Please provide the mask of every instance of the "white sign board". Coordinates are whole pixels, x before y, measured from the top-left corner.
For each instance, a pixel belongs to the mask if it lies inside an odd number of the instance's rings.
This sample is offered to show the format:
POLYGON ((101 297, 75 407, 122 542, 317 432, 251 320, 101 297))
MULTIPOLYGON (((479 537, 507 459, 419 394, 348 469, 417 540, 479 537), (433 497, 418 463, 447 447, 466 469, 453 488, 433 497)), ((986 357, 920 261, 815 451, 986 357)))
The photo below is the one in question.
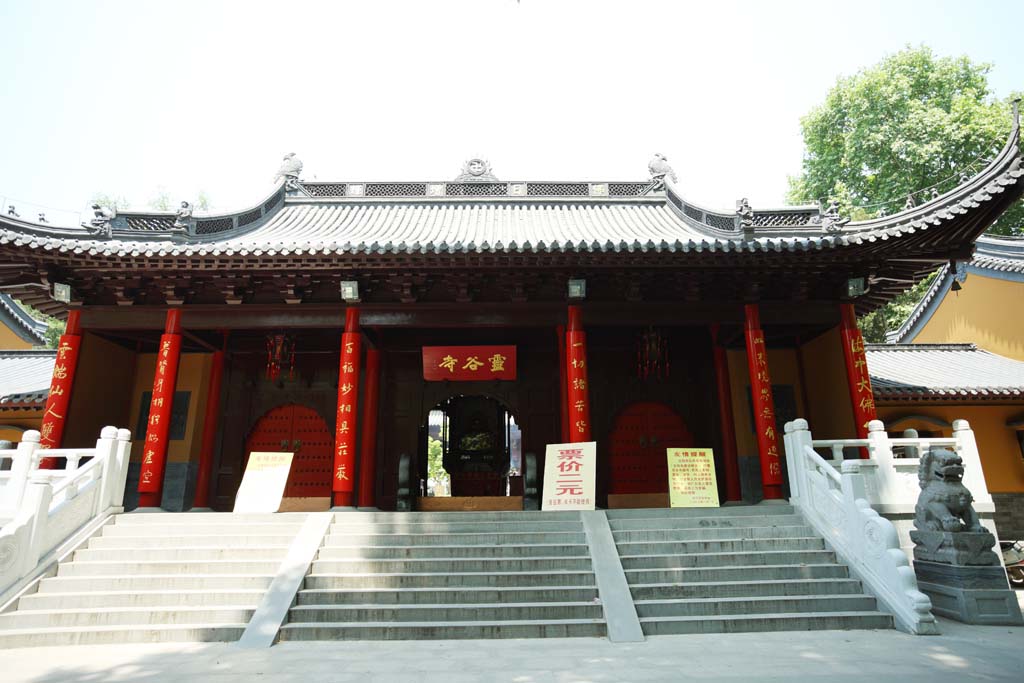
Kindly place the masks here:
POLYGON ((241 484, 238 490, 233 511, 237 513, 261 513, 278 512, 292 463, 293 453, 275 452, 252 452, 249 457, 241 484))
POLYGON ((546 448, 542 506, 542 510, 594 510, 596 498, 596 441, 566 444, 548 444, 546 448))

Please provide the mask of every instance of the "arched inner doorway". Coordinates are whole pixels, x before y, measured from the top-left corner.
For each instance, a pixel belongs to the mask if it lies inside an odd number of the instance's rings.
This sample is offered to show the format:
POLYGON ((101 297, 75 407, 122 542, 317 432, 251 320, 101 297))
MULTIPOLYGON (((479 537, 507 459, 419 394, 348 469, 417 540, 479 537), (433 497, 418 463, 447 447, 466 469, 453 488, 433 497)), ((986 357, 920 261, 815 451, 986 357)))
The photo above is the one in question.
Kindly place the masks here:
POLYGON ((666 448, 693 446, 693 438, 682 418, 667 405, 657 402, 639 402, 628 406, 616 417, 610 437, 610 471, 609 494, 640 494, 663 493, 668 492, 666 448))
POLYGON ((521 432, 512 413, 506 405, 497 399, 481 395, 456 395, 434 406, 428 413, 426 424, 422 426, 426 471, 426 495, 433 497, 454 497, 522 495, 521 432))
POLYGON ((315 410, 299 404, 287 404, 273 408, 262 416, 253 427, 246 441, 246 462, 251 452, 294 452, 291 469, 284 493, 284 498, 322 498, 331 496, 334 438, 325 421, 315 410))

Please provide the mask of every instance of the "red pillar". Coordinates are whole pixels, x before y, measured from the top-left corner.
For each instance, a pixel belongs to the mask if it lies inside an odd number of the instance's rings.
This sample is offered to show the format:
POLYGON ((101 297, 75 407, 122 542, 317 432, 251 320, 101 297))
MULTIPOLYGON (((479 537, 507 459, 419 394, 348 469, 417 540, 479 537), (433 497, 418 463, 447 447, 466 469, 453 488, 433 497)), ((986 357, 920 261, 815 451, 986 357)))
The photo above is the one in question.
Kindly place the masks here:
POLYGON ((757 440, 761 469, 763 493, 765 499, 780 499, 782 495, 781 487, 782 481, 775 421, 775 410, 766 348, 760 322, 758 304, 745 305, 745 334, 757 440))
POLYGON ((181 348, 180 309, 167 310, 164 333, 161 337, 157 355, 157 364, 154 380, 145 440, 143 446, 143 459, 138 488, 139 494, 139 507, 159 507, 161 503, 163 482, 168 444, 168 435, 181 348))
MULTIPOLYGON (((856 429, 857 437, 862 439, 867 438, 868 431, 867 426, 870 421, 877 419, 877 415, 866 357, 863 337, 857 325, 853 303, 840 304, 841 320, 840 328, 849 390, 856 429)), ((867 449, 861 449, 861 458, 868 458, 867 449)))
MULTIPOLYGON (((220 413, 220 402, 225 353, 223 349, 213 353, 207 394, 197 478, 194 501, 194 507, 209 507, 209 493, 213 464, 213 454, 220 413)), ((226 333, 224 343, 226 347, 226 333)))
POLYGON ((580 306, 570 305, 568 311, 568 325, 566 335, 566 347, 567 405, 569 436, 568 443, 585 442, 592 441, 591 432, 586 360, 586 337, 582 325, 582 312, 580 306))
POLYGON ((569 443, 569 419, 567 385, 566 358, 566 346, 565 325, 560 325, 556 327, 556 333, 558 344, 559 370, 560 396, 560 410, 561 426, 560 437, 562 443, 569 443))
MULTIPOLYGON (((65 332, 60 337, 50 388, 40 428, 40 447, 45 448, 60 448, 69 407, 81 341, 80 314, 79 310, 71 310, 68 315, 65 332)), ((39 469, 54 469, 57 464, 57 458, 42 458, 39 464, 39 469)))
POLYGON ((711 328, 712 344, 721 434, 726 494, 726 501, 738 501, 742 499, 732 403, 727 354, 726 350, 719 342, 719 324, 714 324, 711 328))
POLYGON ((368 348, 366 356, 366 384, 364 390, 364 405, 360 429, 362 436, 360 447, 359 488, 358 504, 360 508, 376 507, 375 494, 377 429, 380 370, 380 350, 368 348))
POLYGON ((354 470, 356 450, 356 421, 358 413, 358 393, 360 356, 359 309, 351 306, 346 310, 344 331, 342 335, 339 373, 333 486, 333 505, 341 507, 352 507, 354 498, 354 470))

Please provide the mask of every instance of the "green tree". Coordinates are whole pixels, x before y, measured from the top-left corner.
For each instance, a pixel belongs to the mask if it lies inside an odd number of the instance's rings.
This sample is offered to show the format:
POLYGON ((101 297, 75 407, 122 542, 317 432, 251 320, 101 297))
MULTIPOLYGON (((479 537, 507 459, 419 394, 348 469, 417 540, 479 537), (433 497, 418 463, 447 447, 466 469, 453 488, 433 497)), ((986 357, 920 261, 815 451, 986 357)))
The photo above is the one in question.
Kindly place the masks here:
MULTIPOLYGON (((981 169, 1005 143, 1012 124, 1010 99, 998 101, 987 84, 991 65, 974 63, 966 57, 936 57, 928 47, 909 47, 848 78, 840 79, 821 104, 800 120, 806 148, 802 175, 790 179, 789 200, 795 203, 836 200, 845 214, 861 219, 902 210, 909 194, 920 204, 929 199, 933 188, 944 193, 981 169)), ((1003 235, 1024 233, 1024 203, 1018 202, 991 227, 990 232, 1003 235)))
POLYGON ((935 271, 909 289, 898 295, 890 302, 884 306, 860 318, 857 323, 866 341, 870 343, 885 343, 887 332, 895 330, 906 320, 910 313, 924 295, 934 280, 939 271, 935 271))
POLYGON ((89 202, 118 211, 124 210, 130 207, 128 199, 121 195, 112 195, 98 192, 93 194, 89 202))
POLYGON ((441 441, 428 435, 428 478, 435 482, 435 490, 439 488, 450 491, 450 477, 443 465, 443 451, 441 441))
POLYGON ((54 349, 58 347, 59 339, 64 332, 65 328, 65 322, 41 312, 30 305, 18 300, 14 302, 27 312, 34 319, 47 322, 47 329, 44 335, 46 340, 45 344, 45 348, 54 349))

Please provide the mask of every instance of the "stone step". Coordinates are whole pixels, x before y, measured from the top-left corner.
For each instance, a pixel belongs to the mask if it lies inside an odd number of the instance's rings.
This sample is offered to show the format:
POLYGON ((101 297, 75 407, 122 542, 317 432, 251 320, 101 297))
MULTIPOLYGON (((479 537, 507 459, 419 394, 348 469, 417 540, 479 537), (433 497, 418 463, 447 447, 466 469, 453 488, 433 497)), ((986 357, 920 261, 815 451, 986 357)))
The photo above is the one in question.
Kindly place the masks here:
POLYGON ((344 640, 404 640, 514 638, 591 637, 602 637, 606 635, 605 622, 598 620, 532 620, 530 621, 408 622, 398 625, 389 622, 284 624, 278 637, 282 641, 313 640, 325 641, 344 640))
POLYGON ((751 597, 762 597, 790 595, 833 595, 860 594, 862 590, 861 582, 853 579, 835 578, 825 579, 792 579, 714 582, 699 582, 680 584, 638 584, 629 586, 634 600, 677 599, 751 597))
POLYGON ((589 556, 589 547, 584 545, 535 544, 533 545, 488 545, 420 546, 327 546, 320 548, 318 559, 324 560, 361 558, 368 559, 396 559, 403 558, 418 559, 441 558, 502 558, 568 556, 576 557, 589 556))
POLYGON ((394 604, 413 605, 458 603, 593 602, 598 596, 597 587, 592 586, 532 586, 528 588, 505 587, 507 588, 461 586, 450 588, 383 588, 309 589, 300 590, 297 596, 297 605, 383 605, 394 604))
POLYGON ((117 626, 85 628, 81 627, 68 627, 56 629, 25 629, 0 631, 0 649, 24 647, 99 644, 171 642, 236 642, 245 630, 246 623, 226 624, 196 624, 157 626, 117 626))
POLYGON ((242 623, 248 623, 255 610, 254 606, 181 607, 167 608, 143 607, 131 608, 121 607, 82 609, 20 610, 0 616, 0 630, 21 630, 39 628, 57 628, 138 625, 137 626, 242 623))
POLYGON ((102 576, 88 575, 51 577, 41 580, 39 593, 70 593, 122 591, 152 591, 156 590, 179 591, 238 590, 248 589, 265 591, 274 580, 274 573, 258 575, 233 575, 229 574, 209 575, 121 575, 115 572, 111 575, 102 576))
POLYGON ((723 598, 665 599, 637 600, 634 605, 640 618, 683 616, 689 617, 702 616, 726 616, 768 614, 817 613, 840 612, 864 612, 875 611, 877 606, 874 597, 862 594, 845 595, 819 595, 723 598))
POLYGON ((308 575, 303 586, 308 589, 384 588, 395 589, 418 588, 493 587, 507 587, 530 588, 535 585, 558 586, 595 586, 594 574, 590 571, 520 571, 516 572, 500 571, 457 573, 442 571, 430 573, 364 573, 308 575))
POLYGON ((308 517, 309 513, 301 512, 269 513, 236 513, 207 511, 203 512, 147 512, 134 511, 119 514, 114 517, 114 525, 131 525, 136 524, 147 525, 155 523, 169 523, 195 525, 209 524, 287 523, 301 525, 308 517))
POLYGON ((703 567, 719 567, 765 565, 824 564, 836 562, 835 553, 827 550, 815 550, 799 551, 782 550, 778 551, 694 553, 682 555, 676 554, 629 556, 620 558, 624 570, 644 569, 673 569, 703 567))
POLYGON ((758 505, 731 505, 714 508, 652 508, 618 509, 607 510, 606 514, 609 520, 634 519, 656 519, 690 517, 702 518, 751 516, 758 517, 786 515, 795 515, 797 510, 787 503, 758 505))
POLYGON ((716 540, 698 540, 679 542, 621 542, 616 544, 621 558, 638 556, 695 553, 779 551, 824 550, 826 545, 820 537, 795 537, 780 539, 738 539, 716 540))
POLYGON ((356 511, 335 512, 334 523, 341 525, 350 523, 359 524, 367 522, 387 522, 391 523, 412 522, 440 522, 455 521, 459 522, 502 521, 549 521, 580 520, 579 512, 567 511, 485 511, 421 512, 410 513, 402 512, 368 511, 356 511))
POLYGON ((460 521, 456 519, 433 522, 403 521, 395 522, 336 522, 330 526, 329 534, 374 534, 397 533, 416 534, 472 532, 470 533, 512 533, 517 532, 538 533, 552 531, 582 531, 582 522, 577 519, 522 521, 514 519, 499 521, 460 521))
POLYGON ((191 525, 183 523, 121 524, 114 524, 103 526, 102 536, 132 536, 145 535, 149 537, 176 536, 189 536, 193 531, 207 535, 214 534, 223 536, 248 538, 262 536, 294 536, 301 528, 302 524, 281 523, 222 524, 218 523, 206 523, 199 525, 191 525))
POLYGON ((893 621, 890 615, 872 611, 862 612, 841 612, 785 614, 739 615, 735 616, 657 617, 641 618, 641 624, 645 635, 787 631, 872 629, 893 629, 893 621))
POLYGON ((411 573, 453 572, 459 573, 504 571, 503 572, 573 571, 586 571, 591 569, 590 556, 582 557, 477 558, 437 559, 369 560, 364 559, 334 560, 315 560, 310 574, 411 573))
POLYGON ((132 562, 167 561, 192 562, 233 560, 237 561, 248 560, 282 560, 290 547, 286 546, 268 546, 217 548, 210 547, 144 548, 129 549, 89 548, 76 551, 71 561, 78 562, 132 562))
POLYGON ((161 590, 140 591, 99 591, 78 593, 58 592, 40 592, 20 597, 18 604, 18 610, 81 609, 104 607, 194 607, 207 606, 257 606, 265 595, 265 590, 195 590, 183 591, 161 590))
POLYGON ((849 578, 848 568, 843 565, 831 563, 821 564, 731 566, 671 569, 644 569, 624 570, 629 584, 720 582, 838 578, 849 578))
POLYGON ((469 532, 455 533, 431 534, 392 533, 370 534, 333 533, 326 536, 324 547, 358 545, 371 546, 494 545, 524 545, 546 543, 570 545, 586 544, 586 535, 581 531, 573 532, 547 532, 541 533, 519 532, 497 533, 473 533, 469 532))
POLYGON ((613 531, 613 537, 617 543, 632 542, 683 542, 701 540, 760 539, 775 539, 816 536, 813 529, 805 525, 791 525, 793 526, 740 527, 720 527, 669 529, 634 529, 613 531))
POLYGON ((646 530, 663 529, 682 529, 756 527, 791 526, 804 525, 803 517, 793 514, 780 514, 757 516, 753 515, 735 516, 718 515, 711 517, 700 517, 688 516, 655 518, 651 519, 639 518, 622 518, 609 520, 610 528, 614 531, 642 529, 646 530))
POLYGON ((229 549, 234 548, 288 546, 294 541, 295 534, 247 536, 243 535, 195 534, 167 536, 151 536, 147 534, 145 528, 140 526, 137 536, 96 536, 90 539, 87 546, 88 549, 131 549, 204 547, 229 549))
POLYGON ((575 620, 588 619, 599 620, 603 618, 602 604, 591 601, 586 603, 560 602, 528 603, 462 603, 427 605, 301 605, 291 608, 288 619, 289 623, 393 622, 433 622, 438 623, 451 622, 482 621, 575 620))
POLYGON ((144 561, 136 562, 76 561, 59 565, 57 576, 113 576, 134 574, 143 575, 245 574, 258 575, 275 575, 280 566, 281 560, 269 559, 264 561, 254 560, 235 561, 231 560, 219 560, 190 562, 184 561, 144 561))

